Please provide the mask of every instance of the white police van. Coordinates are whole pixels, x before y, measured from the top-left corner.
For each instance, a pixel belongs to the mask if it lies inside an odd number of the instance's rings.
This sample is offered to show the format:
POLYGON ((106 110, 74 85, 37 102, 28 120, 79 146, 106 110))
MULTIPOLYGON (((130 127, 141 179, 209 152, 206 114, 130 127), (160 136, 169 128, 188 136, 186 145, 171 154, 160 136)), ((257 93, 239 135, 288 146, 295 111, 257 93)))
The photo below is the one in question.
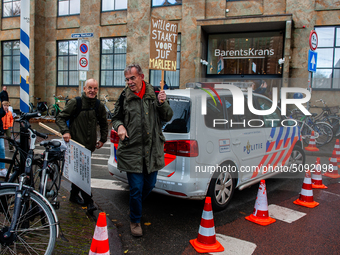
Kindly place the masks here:
MULTIPOLYGON (((281 115, 280 109, 277 107, 273 113, 265 116, 256 116, 248 108, 246 91, 242 91, 242 98, 237 98, 237 103, 233 101, 233 94, 228 90, 218 90, 205 83, 194 83, 186 85, 192 88, 173 90, 166 90, 167 97, 174 112, 173 118, 163 126, 163 132, 166 139, 164 147, 165 167, 158 172, 157 182, 154 191, 163 194, 188 199, 203 199, 207 196, 211 196, 214 209, 219 210, 226 208, 231 199, 236 188, 241 190, 258 182, 262 179, 268 178, 288 169, 291 164, 305 164, 305 156, 302 145, 299 127, 281 115), (234 106, 240 107, 243 98, 244 115, 233 115, 234 106)), ((116 155, 119 139, 115 131, 111 129, 111 153, 108 163, 109 172, 117 179, 127 183, 126 173, 117 170, 117 159, 116 155)), ((268 97, 254 93, 252 97, 254 108, 258 110, 266 110, 271 108, 272 102, 268 97)))

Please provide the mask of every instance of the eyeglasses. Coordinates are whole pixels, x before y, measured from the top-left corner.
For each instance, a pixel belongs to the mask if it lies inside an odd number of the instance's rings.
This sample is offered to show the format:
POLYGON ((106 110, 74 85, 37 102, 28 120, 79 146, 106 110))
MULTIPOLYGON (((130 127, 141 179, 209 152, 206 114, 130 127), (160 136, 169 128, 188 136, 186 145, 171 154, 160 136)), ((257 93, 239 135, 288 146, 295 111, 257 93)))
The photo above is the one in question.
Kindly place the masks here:
POLYGON ((133 81, 137 78, 134 76, 132 76, 128 78, 125 78, 125 82, 128 82, 129 80, 133 81))

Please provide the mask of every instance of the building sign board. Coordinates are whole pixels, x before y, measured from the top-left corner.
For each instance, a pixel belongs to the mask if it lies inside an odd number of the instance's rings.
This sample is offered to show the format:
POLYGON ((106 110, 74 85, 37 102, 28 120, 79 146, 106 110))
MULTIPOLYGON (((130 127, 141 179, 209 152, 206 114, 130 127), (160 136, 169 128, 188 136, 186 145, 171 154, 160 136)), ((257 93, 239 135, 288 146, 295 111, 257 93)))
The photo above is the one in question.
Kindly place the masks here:
POLYGON ((165 20, 151 18, 150 48, 149 68, 151 69, 169 71, 176 71, 177 63, 177 46, 178 28, 178 24, 176 23, 165 20))
POLYGON ((71 38, 85 38, 92 37, 95 35, 92 33, 73 33, 71 36, 71 38))

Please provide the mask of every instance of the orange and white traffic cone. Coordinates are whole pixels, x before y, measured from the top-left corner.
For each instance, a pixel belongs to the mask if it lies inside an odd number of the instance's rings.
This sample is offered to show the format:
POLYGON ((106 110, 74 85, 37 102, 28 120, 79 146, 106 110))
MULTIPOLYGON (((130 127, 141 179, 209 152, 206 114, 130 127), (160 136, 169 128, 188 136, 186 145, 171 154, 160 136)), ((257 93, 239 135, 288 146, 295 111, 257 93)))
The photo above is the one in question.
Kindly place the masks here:
POLYGON ((311 208, 313 208, 320 204, 319 203, 314 201, 313 196, 312 184, 311 180, 311 176, 309 170, 307 170, 305 176, 300 195, 299 199, 296 200, 292 203, 299 205, 311 208))
POLYGON ((224 247, 216 240, 216 236, 215 231, 213 216, 211 201, 211 197, 206 197, 204 208, 202 215, 198 236, 196 239, 190 240, 191 244, 198 253, 220 252, 224 251, 224 247))
POLYGON ((303 148, 308 151, 319 151, 319 150, 316 146, 315 135, 314 131, 312 131, 311 136, 309 141, 309 145, 307 147, 303 148))
POLYGON ((338 172, 338 168, 336 154, 335 147, 333 150, 332 157, 328 160, 330 161, 329 166, 328 172, 327 172, 322 175, 332 178, 340 178, 340 176, 338 172))
POLYGON ((97 224, 95 229, 93 238, 89 253, 89 255, 110 255, 109 244, 107 226, 106 218, 106 214, 104 212, 100 212, 98 217, 97 224))
POLYGON ((266 189, 265 180, 261 180, 256 200, 253 212, 254 213, 246 217, 245 218, 250 221, 258 224, 264 226, 268 225, 275 222, 276 220, 270 217, 269 218, 268 207, 267 196, 266 189))
POLYGON ((321 167, 320 162, 320 158, 318 157, 316 161, 315 172, 312 173, 312 178, 311 176, 312 184, 312 188, 315 189, 325 189, 329 188, 322 183, 321 167))
POLYGON ((340 148, 339 139, 336 139, 336 142, 334 147, 335 153, 337 160, 338 164, 340 161, 340 148))

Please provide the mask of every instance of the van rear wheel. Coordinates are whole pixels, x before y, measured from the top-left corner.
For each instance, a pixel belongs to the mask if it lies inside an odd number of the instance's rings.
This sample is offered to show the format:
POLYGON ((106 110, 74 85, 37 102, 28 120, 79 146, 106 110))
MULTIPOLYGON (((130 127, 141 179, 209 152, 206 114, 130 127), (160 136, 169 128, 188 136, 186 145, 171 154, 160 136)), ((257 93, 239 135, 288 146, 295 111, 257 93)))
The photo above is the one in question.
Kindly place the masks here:
POLYGON ((212 206, 214 210, 219 211, 225 209, 228 205, 234 193, 235 188, 237 179, 233 177, 232 173, 228 172, 222 172, 215 172, 210 182, 209 188, 206 196, 210 196, 212 201, 212 206))

